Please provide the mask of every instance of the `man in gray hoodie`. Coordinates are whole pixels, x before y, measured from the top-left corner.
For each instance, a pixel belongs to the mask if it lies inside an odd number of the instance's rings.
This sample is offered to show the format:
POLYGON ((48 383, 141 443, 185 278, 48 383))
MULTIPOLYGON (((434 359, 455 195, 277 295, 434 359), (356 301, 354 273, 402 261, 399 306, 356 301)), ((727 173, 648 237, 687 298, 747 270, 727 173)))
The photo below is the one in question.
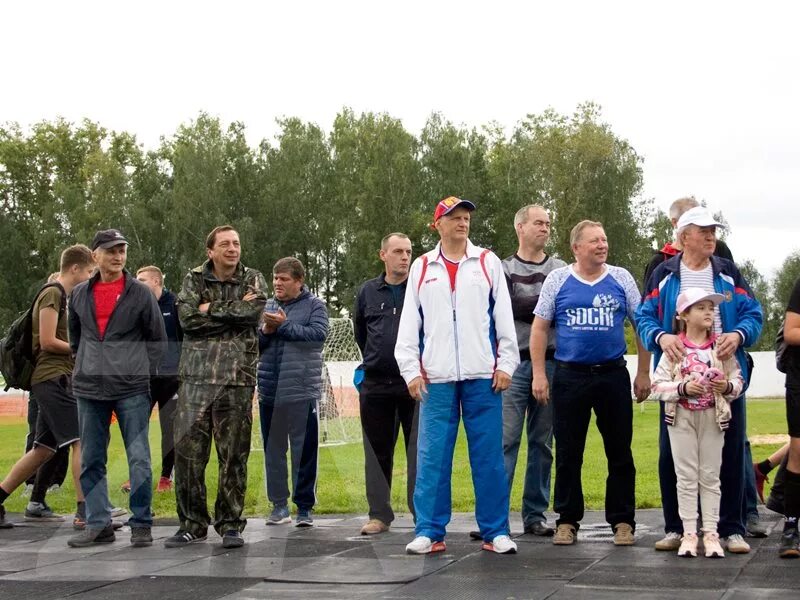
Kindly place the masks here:
POLYGON ((150 406, 150 375, 156 373, 167 337, 162 317, 155 298, 148 288, 126 271, 127 241, 117 229, 98 231, 91 246, 98 270, 90 280, 77 286, 72 293, 69 315, 70 344, 76 359, 73 375, 73 393, 78 402, 82 454, 81 485, 86 497, 86 530, 68 540, 70 547, 82 547, 114 541, 106 474, 107 450, 112 412, 117 416, 128 460, 131 482, 130 507, 133 515, 130 520, 132 546, 148 546, 152 544, 151 527, 152 477, 148 433, 150 406))

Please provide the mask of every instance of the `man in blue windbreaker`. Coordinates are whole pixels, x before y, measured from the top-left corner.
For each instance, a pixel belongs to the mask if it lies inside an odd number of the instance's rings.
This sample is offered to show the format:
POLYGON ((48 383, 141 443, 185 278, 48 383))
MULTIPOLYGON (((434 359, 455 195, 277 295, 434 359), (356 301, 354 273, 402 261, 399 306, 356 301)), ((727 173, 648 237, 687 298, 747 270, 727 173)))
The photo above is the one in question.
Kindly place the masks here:
MULTIPOLYGON (((679 337, 672 332, 677 296, 688 287, 699 287, 711 293, 721 293, 725 299, 715 311, 715 332, 720 334, 716 346, 718 358, 723 360, 735 355, 746 381, 748 369, 744 348, 753 345, 760 335, 763 321, 762 311, 749 286, 733 262, 713 255, 716 244, 716 229, 721 226, 704 207, 695 207, 685 212, 677 222, 677 235, 683 248, 681 253, 659 265, 653 272, 647 282, 644 299, 637 312, 638 333, 648 350, 653 351, 655 366, 664 352, 675 360, 680 360, 685 351, 679 337)), ((747 553, 751 549, 744 539, 746 515, 743 499, 745 470, 744 462, 746 422, 745 399, 743 395, 731 404, 732 416, 730 427, 726 430, 720 476, 721 494, 719 533, 730 553, 747 553)), ((659 475, 667 536, 681 537, 682 523, 678 513, 676 479, 666 424, 662 417, 659 436, 659 475)))

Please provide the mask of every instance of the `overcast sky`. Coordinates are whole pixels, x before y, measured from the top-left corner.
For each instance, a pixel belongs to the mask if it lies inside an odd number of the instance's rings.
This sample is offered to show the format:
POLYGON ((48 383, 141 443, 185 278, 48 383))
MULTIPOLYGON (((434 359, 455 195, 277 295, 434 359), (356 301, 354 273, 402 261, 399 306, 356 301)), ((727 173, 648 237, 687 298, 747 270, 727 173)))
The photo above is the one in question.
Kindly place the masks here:
POLYGON ((603 118, 644 157, 644 195, 665 210, 675 198, 692 193, 725 215, 733 230, 729 242, 737 260, 751 259, 769 277, 789 253, 800 249, 800 118, 800 46, 797 29, 799 9, 791 2, 761 3, 674 1, 668 3, 595 1, 519 2, 353 2, 342 0, 323 2, 150 2, 5 2, 0 10, 0 48, 3 65, 0 89, 0 122, 16 121, 24 125, 61 116, 76 122, 86 117, 107 127, 132 132, 149 149, 203 109, 226 121, 243 120, 252 144, 275 133, 275 117, 296 116, 328 128, 343 105, 358 111, 384 111, 403 120, 407 128, 417 134, 432 111, 440 111, 450 120, 472 126, 496 121, 510 128, 523 116, 551 107, 568 114, 587 99, 603 106, 603 118))

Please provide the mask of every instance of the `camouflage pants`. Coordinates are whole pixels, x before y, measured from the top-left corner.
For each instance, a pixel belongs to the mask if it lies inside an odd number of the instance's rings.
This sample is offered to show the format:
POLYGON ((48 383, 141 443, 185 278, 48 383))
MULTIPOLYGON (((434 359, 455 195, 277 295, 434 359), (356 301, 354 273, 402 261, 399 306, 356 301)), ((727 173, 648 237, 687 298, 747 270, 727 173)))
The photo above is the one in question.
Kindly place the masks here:
POLYGON ((246 519, 241 518, 244 506, 247 478, 247 465, 251 443, 253 387, 242 386, 195 385, 184 382, 180 388, 175 422, 175 479, 177 508, 181 528, 198 535, 205 534, 210 522, 206 497, 205 472, 210 454, 212 435, 217 451, 219 466, 218 489, 214 512, 214 528, 220 535, 231 529, 242 531, 246 524, 246 519))

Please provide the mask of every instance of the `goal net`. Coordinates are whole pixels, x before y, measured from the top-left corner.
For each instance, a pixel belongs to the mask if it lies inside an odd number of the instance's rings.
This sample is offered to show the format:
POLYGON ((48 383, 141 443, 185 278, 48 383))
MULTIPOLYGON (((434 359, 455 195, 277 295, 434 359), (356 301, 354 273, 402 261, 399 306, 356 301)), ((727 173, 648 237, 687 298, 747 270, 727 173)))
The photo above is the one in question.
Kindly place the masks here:
MULTIPOLYGON (((331 446, 359 442, 362 438, 359 408, 358 393, 353 384, 353 374, 362 359, 360 350, 355 340, 352 321, 348 318, 330 318, 329 323, 329 332, 323 348, 323 366, 322 379, 323 387, 319 405, 319 437, 321 446, 331 446)), ((263 449, 259 419, 253 419, 252 449, 263 449)))

